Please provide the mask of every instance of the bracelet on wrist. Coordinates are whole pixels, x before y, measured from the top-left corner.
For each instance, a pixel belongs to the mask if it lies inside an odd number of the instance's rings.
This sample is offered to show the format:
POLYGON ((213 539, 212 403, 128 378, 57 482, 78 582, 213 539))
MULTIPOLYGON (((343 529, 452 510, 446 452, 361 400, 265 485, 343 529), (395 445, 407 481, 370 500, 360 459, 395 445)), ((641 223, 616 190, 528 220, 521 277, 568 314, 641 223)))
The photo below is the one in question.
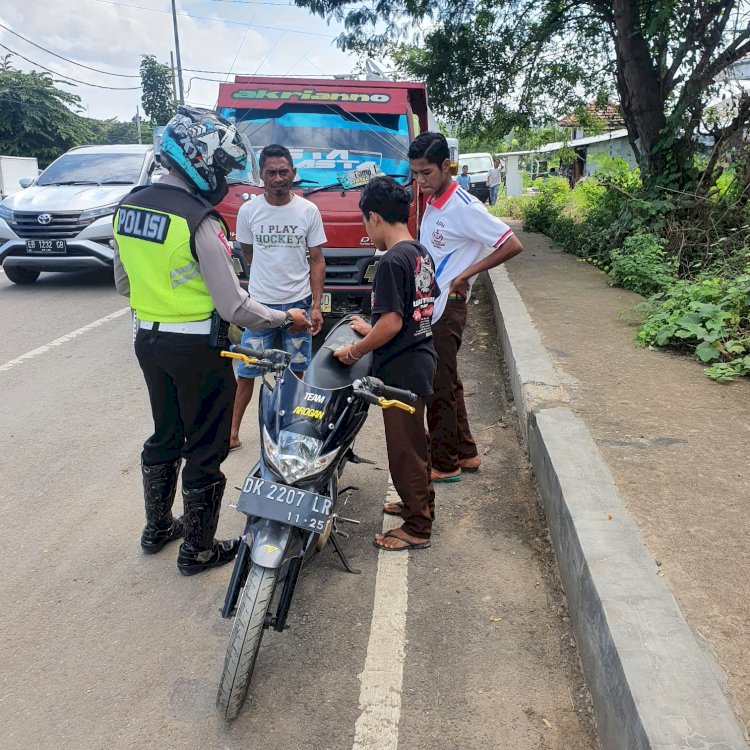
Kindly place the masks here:
POLYGON ((361 360, 361 359, 363 355, 356 356, 355 353, 354 344, 351 344, 349 350, 349 358, 354 359, 352 360, 357 361, 361 360))

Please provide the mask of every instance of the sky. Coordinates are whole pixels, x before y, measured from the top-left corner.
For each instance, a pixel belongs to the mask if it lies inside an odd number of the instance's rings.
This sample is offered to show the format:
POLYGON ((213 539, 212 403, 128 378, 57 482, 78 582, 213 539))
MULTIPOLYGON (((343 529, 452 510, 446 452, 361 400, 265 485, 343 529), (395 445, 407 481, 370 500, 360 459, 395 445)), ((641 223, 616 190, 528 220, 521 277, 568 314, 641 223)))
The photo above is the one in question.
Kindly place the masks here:
MULTIPOLYGON (((186 103, 211 107, 216 103, 219 81, 227 79, 227 73, 294 75, 305 77, 350 73, 358 60, 338 50, 333 39, 344 27, 326 21, 282 0, 177 0, 178 21, 186 103)), ((170 0, 52 0, 25 0, 0 7, 0 23, 34 43, 30 44, 0 27, 0 44, 34 62, 36 66, 14 55, 11 64, 22 71, 45 68, 90 84, 112 87, 138 87, 141 55, 149 54, 168 64, 174 41, 170 0), (101 74, 49 55, 49 51, 98 70, 134 76, 130 78, 101 74)), ((83 115, 103 119, 131 120, 140 102, 140 90, 114 90, 81 84, 59 86, 82 97, 83 115)), ((0 56, 9 51, 0 46, 0 56)))

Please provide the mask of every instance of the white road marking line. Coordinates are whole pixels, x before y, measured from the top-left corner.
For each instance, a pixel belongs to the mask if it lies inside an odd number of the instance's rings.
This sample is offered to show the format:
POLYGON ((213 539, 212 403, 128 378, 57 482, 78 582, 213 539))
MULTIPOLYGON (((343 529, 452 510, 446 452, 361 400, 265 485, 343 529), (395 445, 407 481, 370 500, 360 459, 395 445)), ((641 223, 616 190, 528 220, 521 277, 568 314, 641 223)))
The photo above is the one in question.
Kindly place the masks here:
MULTIPOLYGON (((359 704, 361 713, 356 723, 353 750, 397 750, 406 639, 406 626, 408 599, 408 552, 398 553, 379 551, 372 622, 364 670, 360 675, 361 685, 359 704)), ((384 514, 383 533, 402 524, 399 518, 384 514)), ((398 502, 400 498, 393 487, 389 475, 389 487, 386 497, 386 502, 398 502)))
POLYGON ((58 338, 46 344, 19 356, 0 365, 0 373, 9 370, 13 367, 31 359, 75 338, 110 321, 122 316, 130 312, 130 307, 125 307, 111 314, 97 320, 58 338))

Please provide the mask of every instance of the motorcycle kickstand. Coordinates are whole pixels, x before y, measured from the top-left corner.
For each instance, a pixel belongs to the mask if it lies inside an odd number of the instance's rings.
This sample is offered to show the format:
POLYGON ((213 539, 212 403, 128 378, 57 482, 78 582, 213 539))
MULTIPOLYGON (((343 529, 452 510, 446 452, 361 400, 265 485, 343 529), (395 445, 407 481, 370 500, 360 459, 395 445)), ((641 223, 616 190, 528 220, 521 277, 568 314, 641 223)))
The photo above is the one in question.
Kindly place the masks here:
POLYGON ((361 574, 361 570, 353 568, 348 560, 348 559, 336 537, 336 534, 331 534, 330 540, 342 564, 349 573, 356 574, 361 574))

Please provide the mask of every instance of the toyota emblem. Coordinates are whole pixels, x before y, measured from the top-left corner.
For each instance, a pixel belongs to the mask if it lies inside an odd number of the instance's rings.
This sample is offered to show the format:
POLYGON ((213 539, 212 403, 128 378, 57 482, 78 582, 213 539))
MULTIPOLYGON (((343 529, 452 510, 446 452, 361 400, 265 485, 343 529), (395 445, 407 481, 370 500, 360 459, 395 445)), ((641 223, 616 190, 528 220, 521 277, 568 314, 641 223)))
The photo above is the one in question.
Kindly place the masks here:
POLYGON ((45 213, 38 216, 37 219, 38 223, 42 225, 47 225, 51 222, 52 218, 51 214, 45 213))

